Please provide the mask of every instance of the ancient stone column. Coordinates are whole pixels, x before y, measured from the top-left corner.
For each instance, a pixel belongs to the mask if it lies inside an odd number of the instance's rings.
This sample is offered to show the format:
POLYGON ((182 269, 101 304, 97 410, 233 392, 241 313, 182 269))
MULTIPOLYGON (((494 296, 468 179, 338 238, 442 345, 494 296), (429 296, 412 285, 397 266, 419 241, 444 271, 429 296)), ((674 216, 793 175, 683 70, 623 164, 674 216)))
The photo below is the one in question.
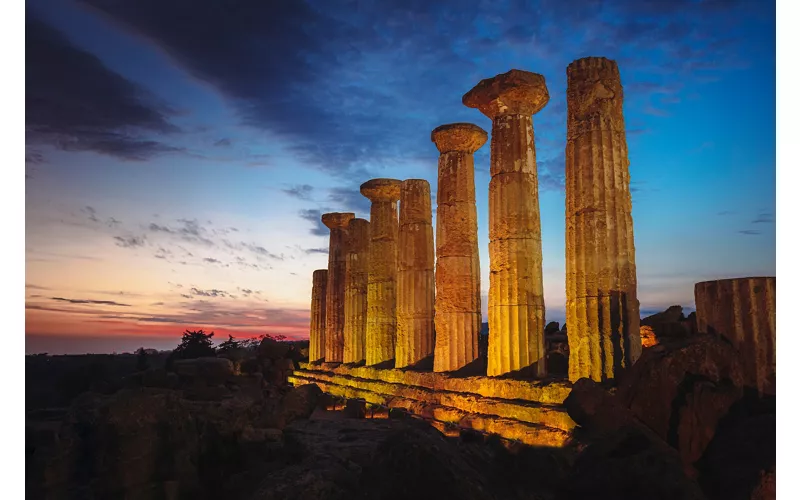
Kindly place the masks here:
POLYGON ((573 61, 567 69, 566 224, 566 310, 570 351, 569 377, 572 382, 584 377, 599 381, 615 378, 621 370, 631 366, 642 353, 637 290, 628 153, 623 116, 623 92, 616 62, 603 58, 590 57, 573 61))
POLYGON ((328 275, 328 271, 324 269, 313 271, 312 286, 311 311, 311 317, 309 337, 309 362, 315 362, 325 357, 326 303, 326 298, 328 275))
POLYGON ((395 368, 402 368, 416 363, 433 353, 434 341, 434 248, 430 186, 428 181, 420 179, 409 179, 402 182, 400 194, 400 206, 397 279, 397 331, 395 351, 395 368))
POLYGON ((366 335, 366 365, 374 365, 394 359, 395 353, 396 319, 396 284, 397 262, 398 218, 397 203, 399 199, 401 181, 394 179, 380 179, 371 179, 360 186, 361 194, 372 201, 370 216, 370 239, 368 285, 368 305, 366 335))
POLYGON ((432 131, 431 138, 440 153, 438 164, 437 216, 436 233, 436 267, 435 326, 436 336, 434 360, 434 371, 441 372, 458 370, 478 357, 478 338, 481 326, 480 266, 478 248, 477 218, 473 153, 487 142, 487 133, 478 126, 467 123, 456 123, 440 126, 432 131))
POLYGON ((343 363, 357 363, 365 360, 368 275, 370 224, 366 219, 355 218, 349 221, 345 274, 345 301, 344 312, 345 318, 343 363))
POLYGON ((487 375, 494 376, 527 368, 532 376, 546 375, 544 338, 545 314, 543 291, 541 231, 532 115, 541 110, 550 99, 543 76, 525 71, 512 70, 481 82, 462 98, 466 106, 478 109, 492 120, 491 157, 489 196, 489 233, 490 282, 488 312, 489 316, 489 346, 487 375))
POLYGON ((346 228, 349 222, 356 215, 352 213, 327 213, 322 215, 322 221, 330 230, 329 262, 328 267, 328 286, 326 300, 326 317, 325 362, 330 363, 339 363, 343 362, 344 338, 344 308, 345 296, 344 292, 345 278, 345 264, 347 236, 346 228))
POLYGON ((757 388, 760 393, 775 395, 776 385, 776 277, 752 277, 702 282, 695 284, 695 298, 698 332, 720 334, 728 339, 738 350, 746 386, 757 388))

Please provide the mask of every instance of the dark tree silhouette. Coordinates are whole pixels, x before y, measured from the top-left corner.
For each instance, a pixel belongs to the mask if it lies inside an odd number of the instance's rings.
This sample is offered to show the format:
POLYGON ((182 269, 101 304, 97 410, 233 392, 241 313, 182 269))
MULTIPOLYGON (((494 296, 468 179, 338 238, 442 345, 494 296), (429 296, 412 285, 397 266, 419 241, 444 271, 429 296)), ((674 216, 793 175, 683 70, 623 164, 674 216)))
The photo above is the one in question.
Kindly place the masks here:
POLYGON ((202 357, 212 357, 216 355, 216 351, 213 346, 212 339, 215 332, 205 333, 203 330, 191 331, 187 329, 183 334, 181 342, 170 355, 167 360, 166 365, 167 369, 171 369, 174 360, 185 359, 192 359, 202 357))
POLYGON ((135 351, 137 358, 136 363, 136 367, 137 371, 144 371, 150 368, 150 361, 148 355, 143 347, 141 347, 135 351))
POLYGON ((240 342, 235 340, 230 334, 229 339, 218 346, 217 352, 221 354, 230 352, 238 349, 241 347, 240 342))

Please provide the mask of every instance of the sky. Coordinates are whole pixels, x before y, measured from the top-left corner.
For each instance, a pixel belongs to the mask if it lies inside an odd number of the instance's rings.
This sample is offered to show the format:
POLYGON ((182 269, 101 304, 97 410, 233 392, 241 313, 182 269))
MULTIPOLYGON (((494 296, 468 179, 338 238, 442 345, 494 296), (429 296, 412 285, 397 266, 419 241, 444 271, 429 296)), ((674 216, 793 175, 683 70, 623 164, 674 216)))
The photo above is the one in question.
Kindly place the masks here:
MULTIPOLYGON (((460 103, 463 95, 481 80, 515 68, 544 74, 551 100, 534 118, 541 210, 545 301, 548 321, 565 321, 565 224, 566 66, 578 57, 601 56, 616 60, 621 72, 630 166, 639 299, 643 317, 677 303, 693 311, 693 283, 718 278, 775 275, 775 112, 775 5, 768 1, 684 0, 634 1, 551 0, 539 1, 332 1, 27 0, 25 27, 25 251, 26 353, 125 352, 141 347, 174 348, 185 328, 213 330, 219 340, 268 334, 307 339, 312 271, 327 267, 328 230, 319 222, 321 213, 346 210, 368 219, 370 202, 358 193, 359 184, 376 177, 427 179, 435 198, 438 154, 429 131, 445 123, 472 122, 490 132, 490 119, 460 103)), ((488 215, 489 143, 475 154, 484 322, 488 292, 488 215)))

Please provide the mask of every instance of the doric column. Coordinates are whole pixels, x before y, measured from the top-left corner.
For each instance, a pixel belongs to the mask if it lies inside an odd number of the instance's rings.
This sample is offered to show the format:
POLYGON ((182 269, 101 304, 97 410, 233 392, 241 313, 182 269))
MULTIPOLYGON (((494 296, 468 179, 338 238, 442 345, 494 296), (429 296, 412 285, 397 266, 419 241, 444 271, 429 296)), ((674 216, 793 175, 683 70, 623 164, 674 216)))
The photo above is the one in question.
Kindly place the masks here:
POLYGON ((357 363, 365 360, 365 353, 367 310, 367 301, 370 224, 366 219, 355 218, 349 221, 345 274, 345 305, 344 350, 343 363, 357 363))
POLYGON ((632 365, 641 354, 641 342, 631 203, 629 165, 623 114, 623 93, 618 69, 615 62, 602 58, 589 57, 575 61, 567 67, 566 224, 566 310, 570 351, 569 377, 572 382, 584 377, 599 381, 616 378, 620 371, 632 365))
POLYGON ((313 271, 312 286, 311 311, 311 317, 309 337, 309 362, 315 362, 325 357, 326 303, 327 282, 328 272, 326 269, 322 269, 313 271))
POLYGON ((360 186, 361 195, 371 200, 369 265, 368 284, 368 304, 366 338, 366 365, 373 365, 394 359, 395 353, 396 319, 396 284, 397 262, 398 218, 397 202, 399 201, 401 180, 383 178, 370 180, 360 186))
POLYGON ((776 277, 752 277, 702 282, 695 284, 695 302, 697 310, 697 324, 699 332, 723 335, 737 348, 743 370, 745 385, 756 389, 763 394, 776 395, 776 277))
POLYGON ((545 313, 543 294, 541 232, 532 116, 545 106, 550 98, 542 75, 524 71, 513 70, 483 81, 462 97, 466 106, 478 109, 492 120, 491 157, 491 179, 489 189, 490 282, 488 312, 489 316, 489 346, 487 375, 495 376, 529 367, 535 377, 546 374, 544 337, 545 313))
POLYGON ((456 371, 478 357, 478 338, 481 326, 481 301, 476 202, 473 153, 487 142, 487 133, 478 126, 467 123, 456 123, 440 126, 432 131, 431 138, 439 151, 436 234, 436 269, 435 326, 436 336, 434 360, 434 372, 456 371))
POLYGON ((326 300, 326 319, 325 362, 330 363, 339 363, 343 362, 344 336, 344 301, 345 263, 347 236, 346 228, 349 222, 356 215, 353 213, 326 213, 321 216, 323 224, 330 229, 330 237, 328 275, 328 286, 326 300))
POLYGON ((434 253, 430 186, 428 181, 420 179, 410 179, 402 182, 400 194, 400 206, 397 277, 397 334, 395 352, 395 368, 402 368, 416 363, 433 353, 434 333, 434 253))

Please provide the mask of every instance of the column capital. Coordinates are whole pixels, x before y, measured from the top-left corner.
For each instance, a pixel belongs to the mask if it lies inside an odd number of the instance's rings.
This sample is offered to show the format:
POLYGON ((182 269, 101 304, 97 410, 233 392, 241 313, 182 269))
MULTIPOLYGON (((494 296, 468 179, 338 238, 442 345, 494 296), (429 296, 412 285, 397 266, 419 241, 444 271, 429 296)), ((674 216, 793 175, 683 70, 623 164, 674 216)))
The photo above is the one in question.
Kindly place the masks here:
POLYGON ((355 213, 325 213, 327 214, 322 214, 321 219, 322 223, 327 227, 331 229, 340 228, 344 228, 348 226, 350 220, 355 217, 355 213))
POLYGON ((540 111, 549 101, 549 96, 544 77, 540 74, 513 69, 505 73, 483 80, 463 96, 462 101, 465 106, 472 108, 476 108, 491 119, 504 115, 514 114, 525 115, 533 115, 540 111))
POLYGON ((371 201, 398 201, 400 197, 400 190, 402 181, 396 179, 380 178, 376 178, 363 183, 360 187, 360 193, 371 201))
POLYGON ((470 123, 453 123, 439 126, 432 131, 430 140, 434 143, 441 154, 455 151, 471 154, 481 148, 486 142, 488 138, 487 132, 478 126, 470 123))

